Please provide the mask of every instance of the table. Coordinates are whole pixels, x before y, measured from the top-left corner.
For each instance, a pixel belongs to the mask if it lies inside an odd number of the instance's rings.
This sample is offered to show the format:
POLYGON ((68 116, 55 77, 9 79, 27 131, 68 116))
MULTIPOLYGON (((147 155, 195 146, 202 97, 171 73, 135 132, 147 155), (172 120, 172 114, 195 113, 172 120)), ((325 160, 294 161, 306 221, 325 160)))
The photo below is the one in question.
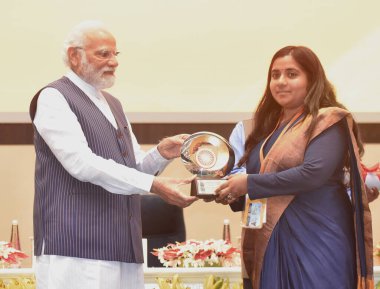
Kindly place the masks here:
MULTIPOLYGON (((208 267, 204 268, 144 268, 145 288, 148 289, 158 288, 157 282, 157 278, 171 279, 174 275, 178 274, 182 283, 192 289, 202 289, 204 280, 210 275, 217 276, 223 278, 228 278, 231 284, 241 282, 241 278, 240 267, 208 267)), ((32 268, 23 268, 19 269, 0 269, 0 285, 2 279, 4 283, 8 283, 11 281, 24 282, 28 282, 30 283, 34 281, 34 272, 32 268)), ((36 288, 31 286, 30 286, 30 289, 36 288)))
MULTIPOLYGON (((144 268, 145 288, 148 289, 159 288, 155 279, 159 277, 164 278, 171 278, 177 273, 184 284, 192 289, 202 289, 204 280, 211 274, 224 278, 229 278, 231 284, 237 282, 241 281, 241 277, 240 267, 208 267, 204 268, 144 268)), ((29 279, 33 280, 34 272, 32 268, 23 268, 19 269, 0 269, 0 280, 19 279, 29 279)), ((380 281, 380 258, 375 256, 374 276, 375 284, 380 281)), ((34 287, 29 288, 33 289, 34 287)))
POLYGON ((241 283, 241 267, 205 267, 203 268, 146 268, 144 271, 145 289, 149 289, 158 288, 157 283, 157 277, 162 278, 167 278, 171 279, 175 274, 178 274, 180 279, 184 285, 193 289, 203 289, 203 282, 211 275, 217 276, 225 279, 229 279, 231 285, 234 283, 241 283))

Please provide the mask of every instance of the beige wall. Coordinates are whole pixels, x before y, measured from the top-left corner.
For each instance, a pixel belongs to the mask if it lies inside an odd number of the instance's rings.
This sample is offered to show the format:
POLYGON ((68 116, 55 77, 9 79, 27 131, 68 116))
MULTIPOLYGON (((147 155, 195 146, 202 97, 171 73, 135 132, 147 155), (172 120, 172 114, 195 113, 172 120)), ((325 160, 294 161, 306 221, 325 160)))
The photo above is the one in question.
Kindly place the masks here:
MULTIPOLYGON (((120 54, 117 83, 111 90, 125 105, 125 109, 130 112, 241 112, 252 111, 262 93, 268 64, 273 53, 282 46, 292 44, 309 46, 318 54, 326 69, 328 75, 336 86, 340 100, 353 112, 380 112, 378 76, 380 40, 380 1, 374 0, 327 0, 313 1, 295 0, 277 1, 275 5, 270 1, 192 0, 143 0, 81 1, 21 0, 17 1, 2 1, 2 14, 0 18, 2 66, 0 72, 1 85, 0 90, 1 103, 0 114, 6 112, 27 112, 31 96, 41 87, 62 75, 66 70, 61 61, 61 49, 64 37, 74 25, 85 19, 98 19, 104 21, 117 38, 120 54)), ((0 146, 0 181, 2 185, 0 193, 0 241, 9 239, 11 219, 19 219, 23 250, 30 251, 28 237, 32 235, 32 215, 34 150, 32 146, 0 146)), ((234 214, 226 207, 200 201, 185 210, 188 237, 201 239, 221 237, 223 218, 232 219, 232 236, 239 236, 239 214, 234 214)), ((379 160, 380 145, 369 146, 365 159, 369 165, 379 160)), ((380 241, 379 222, 380 200, 371 205, 375 213, 375 239, 380 241)), ((179 163, 174 161, 165 174, 179 176, 187 174, 179 163)))
MULTIPOLYGON (((29 237, 32 236, 32 213, 33 191, 34 160, 35 156, 33 146, 0 146, 0 181, 2 185, 0 193, 0 206, 1 210, 0 219, 0 240, 9 240, 11 224, 12 219, 18 219, 20 228, 21 240, 22 249, 30 255, 31 247, 29 237)), ((203 240, 211 238, 222 238, 223 219, 227 218, 231 220, 231 235, 235 244, 240 233, 240 214, 231 212, 229 207, 212 203, 207 203, 199 201, 184 210, 188 238, 203 240)), ((371 204, 373 219, 374 241, 380 241, 380 198, 371 204)), ((367 152, 364 157, 364 163, 371 165, 380 160, 380 145, 366 145, 367 152)), ((176 160, 169 165, 163 175, 170 176, 181 177, 190 175, 183 167, 179 160, 176 160)), ((184 186, 184 192, 189 193, 189 188, 184 186)), ((30 264, 30 259, 23 263, 27 266, 30 264)))
MULTIPOLYGON (((11 229, 11 223, 13 219, 17 219, 19 223, 19 227, 21 247, 29 256, 31 252, 31 242, 28 238, 33 235, 32 220, 34 185, 34 160, 35 158, 34 147, 30 145, 26 146, 6 146, 0 146, 0 180, 1 184, 0 199, 0 240, 7 241, 10 239, 11 229)), ((30 259, 23 263, 30 264, 30 259)))
POLYGON ((262 93, 267 70, 272 54, 281 47, 292 44, 309 46, 317 53, 337 88, 341 100, 352 111, 380 111, 380 103, 374 101, 380 94, 378 83, 380 18, 380 1, 376 0, 288 0, 284 1, 234 0, 137 0, 85 1, 20 0, 16 1, 1 1, 0 31, 2 44, 1 49, 2 61, 0 73, 0 96, 8 100, 1 103, 0 112, 27 112, 31 95, 44 85, 62 75, 66 71, 60 57, 63 40, 74 25, 86 19, 99 19, 105 22, 117 38, 120 52, 117 84, 111 90, 123 103, 128 111, 168 112, 231 111, 252 111, 262 93))
MULTIPOLYGON (((371 203, 370 202, 370 207, 372 214, 373 224, 372 229, 373 227, 373 233, 374 243, 380 242, 380 196, 378 199, 371 203)), ((372 145, 367 145, 365 146, 366 152, 364 156, 363 157, 363 163, 369 166, 374 164, 380 161, 380 144, 370 144, 372 145)))

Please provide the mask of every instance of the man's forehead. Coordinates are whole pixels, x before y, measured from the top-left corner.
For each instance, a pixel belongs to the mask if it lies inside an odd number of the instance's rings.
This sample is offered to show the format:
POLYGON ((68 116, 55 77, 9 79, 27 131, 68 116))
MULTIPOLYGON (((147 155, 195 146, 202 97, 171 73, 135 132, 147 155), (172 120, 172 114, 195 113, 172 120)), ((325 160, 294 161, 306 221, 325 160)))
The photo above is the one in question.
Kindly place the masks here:
POLYGON ((107 43, 109 44, 111 43, 115 43, 115 39, 111 33, 109 31, 105 30, 101 30, 97 29, 97 30, 90 31, 85 34, 85 43, 88 45, 96 45, 96 46, 107 43))

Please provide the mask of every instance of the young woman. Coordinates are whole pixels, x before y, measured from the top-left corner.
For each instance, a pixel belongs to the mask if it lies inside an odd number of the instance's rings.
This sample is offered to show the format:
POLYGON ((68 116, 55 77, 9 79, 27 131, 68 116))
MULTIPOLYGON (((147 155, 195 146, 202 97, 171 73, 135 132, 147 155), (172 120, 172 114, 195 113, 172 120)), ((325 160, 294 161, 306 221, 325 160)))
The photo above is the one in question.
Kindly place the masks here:
POLYGON ((317 56, 308 48, 300 46, 289 46, 281 49, 273 56, 269 69, 266 89, 254 115, 253 129, 246 142, 244 155, 238 164, 246 164, 247 173, 229 177, 228 181, 217 189, 217 202, 234 206, 239 203, 245 203, 245 216, 250 216, 243 231, 242 242, 243 262, 250 281, 245 283, 245 287, 265 289, 302 289, 373 288, 372 242, 371 219, 365 188, 359 174, 360 156, 363 151, 356 124, 351 115, 337 100, 332 86, 327 79, 323 68, 317 56), (343 181, 343 173, 345 168, 351 172, 351 198, 347 193, 343 181))

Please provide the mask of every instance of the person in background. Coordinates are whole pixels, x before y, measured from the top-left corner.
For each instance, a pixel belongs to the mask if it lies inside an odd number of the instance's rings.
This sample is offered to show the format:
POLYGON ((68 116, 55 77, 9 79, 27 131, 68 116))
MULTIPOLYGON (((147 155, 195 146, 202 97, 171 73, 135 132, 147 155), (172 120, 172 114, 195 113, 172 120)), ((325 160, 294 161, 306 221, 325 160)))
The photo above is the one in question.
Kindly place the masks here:
POLYGON ((246 165, 246 173, 229 176, 226 181, 216 191, 216 202, 224 204, 232 204, 236 202, 244 204, 245 211, 252 205, 260 209, 260 214, 253 216, 262 226, 242 228, 242 257, 249 281, 244 284, 245 288, 263 289, 340 288, 373 288, 373 269, 371 217, 364 185, 360 176, 360 155, 364 152, 356 123, 349 112, 338 102, 333 88, 327 79, 323 68, 318 58, 311 49, 301 46, 287 46, 276 52, 272 59, 268 72, 266 89, 254 115, 254 123, 253 128, 246 141, 244 154, 239 162, 239 166, 246 165), (343 181, 344 167, 350 171, 352 200, 348 196, 343 181))
MULTIPOLYGON (((246 174, 246 169, 245 164, 239 166, 239 160, 243 157, 245 149, 245 145, 246 139, 252 129, 252 119, 245 119, 237 123, 233 129, 229 137, 229 142, 234 152, 235 156, 235 163, 233 168, 229 175, 242 174, 246 174)), ((243 258, 241 258, 241 273, 243 281, 243 288, 251 288, 249 277, 246 271, 244 263, 243 258)), ((242 211, 244 207, 245 199, 240 197, 237 201, 230 203, 230 208, 235 212, 242 211)))
POLYGON ((252 123, 252 119, 247 119, 238 122, 233 129, 229 137, 229 142, 231 146, 233 149, 235 156, 235 163, 233 168, 230 174, 242 173, 246 173, 246 169, 244 165, 243 166, 239 166, 238 164, 241 158, 243 157, 245 149, 245 144, 246 138, 249 133, 251 129, 252 123))
POLYGON ((66 39, 64 46, 64 60, 69 69, 67 74, 38 91, 31 101, 30 113, 34 128, 34 138, 36 157, 34 213, 34 234, 37 288, 62 289, 110 288, 115 289, 144 289, 143 270, 143 259, 140 202, 141 195, 150 192, 158 195, 167 202, 182 207, 188 206, 197 199, 179 192, 178 185, 191 182, 191 178, 187 179, 162 178, 157 176, 172 159, 179 156, 181 145, 188 135, 181 135, 165 138, 155 147, 146 153, 142 151, 132 131, 131 125, 124 114, 121 104, 116 98, 103 90, 110 87, 114 84, 118 52, 115 39, 102 23, 95 21, 87 21, 76 26, 66 39))

